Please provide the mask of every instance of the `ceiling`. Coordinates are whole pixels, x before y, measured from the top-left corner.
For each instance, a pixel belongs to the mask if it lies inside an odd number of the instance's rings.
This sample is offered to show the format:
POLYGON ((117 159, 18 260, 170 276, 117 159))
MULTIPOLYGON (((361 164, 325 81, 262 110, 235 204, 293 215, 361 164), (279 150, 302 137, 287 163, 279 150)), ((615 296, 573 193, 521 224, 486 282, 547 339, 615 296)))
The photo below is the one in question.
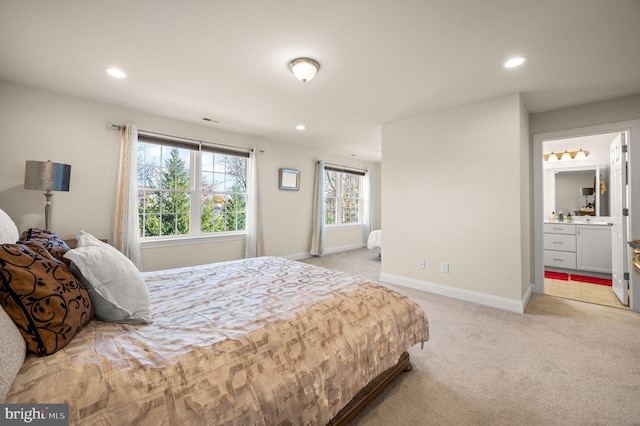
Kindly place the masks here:
POLYGON ((640 0, 321 0, 213 0, 157 1, 147 0, 71 1, 0 0, 0 79, 15 82, 275 141, 326 149, 342 155, 354 155, 365 161, 380 161, 382 124, 493 97, 520 92, 530 113, 640 93, 640 0), (295 79, 288 69, 289 60, 301 56, 315 58, 322 66, 314 80, 304 83, 295 79), (504 69, 501 64, 513 55, 526 55, 529 60, 518 69, 504 69), (105 74, 107 67, 119 67, 129 75, 120 81, 105 74), (308 127, 303 133, 294 129, 300 122, 308 127), (201 121, 204 116, 215 122, 201 121))

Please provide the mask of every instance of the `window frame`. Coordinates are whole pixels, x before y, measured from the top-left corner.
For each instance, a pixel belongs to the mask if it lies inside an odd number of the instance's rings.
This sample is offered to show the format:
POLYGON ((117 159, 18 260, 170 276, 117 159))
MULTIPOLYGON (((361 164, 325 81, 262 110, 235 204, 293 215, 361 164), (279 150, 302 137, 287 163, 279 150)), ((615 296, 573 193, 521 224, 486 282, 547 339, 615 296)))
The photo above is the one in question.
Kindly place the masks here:
MULTIPOLYGON (((213 192, 204 190, 201 184, 203 174, 202 157, 205 152, 213 153, 215 162, 215 154, 234 156, 248 159, 250 150, 245 148, 235 147, 141 131, 139 131, 137 144, 146 143, 175 148, 188 149, 190 161, 189 174, 190 181, 188 190, 177 190, 158 188, 146 188, 138 186, 136 190, 137 198, 146 192, 188 192, 190 201, 189 206, 189 233, 185 234, 170 235, 144 236, 140 235, 140 242, 146 246, 159 247, 163 246, 187 244, 194 241, 203 242, 214 239, 222 240, 244 239, 246 235, 246 225, 244 230, 203 232, 201 220, 202 211, 202 195, 213 192)), ((245 187, 245 192, 239 192, 223 190, 212 193, 219 194, 243 195, 248 205, 249 201, 249 188, 245 187)), ((136 215, 140 218, 139 204, 136 203, 136 215)), ((138 165, 136 160, 136 174, 138 171, 138 165)), ((248 173, 248 166, 244 173, 248 173)), ((138 227, 142 230, 141 226, 138 222, 138 227)), ((245 216, 247 208, 245 203, 245 216)))
POLYGON ((324 202, 325 212, 328 212, 327 205, 327 199, 328 201, 326 183, 327 178, 326 176, 327 172, 336 172, 336 192, 335 196, 336 206, 335 215, 336 223, 327 223, 327 219, 328 215, 325 213, 325 227, 336 227, 359 226, 366 224, 363 216, 364 214, 365 194, 363 193, 364 185, 364 179, 366 175, 364 171, 348 169, 330 165, 325 165, 324 173, 325 185, 324 202), (359 195, 357 199, 358 201, 358 222, 342 222, 342 210, 344 197, 342 193, 343 186, 342 183, 343 176, 348 174, 349 175, 355 175, 359 177, 358 191, 359 195))

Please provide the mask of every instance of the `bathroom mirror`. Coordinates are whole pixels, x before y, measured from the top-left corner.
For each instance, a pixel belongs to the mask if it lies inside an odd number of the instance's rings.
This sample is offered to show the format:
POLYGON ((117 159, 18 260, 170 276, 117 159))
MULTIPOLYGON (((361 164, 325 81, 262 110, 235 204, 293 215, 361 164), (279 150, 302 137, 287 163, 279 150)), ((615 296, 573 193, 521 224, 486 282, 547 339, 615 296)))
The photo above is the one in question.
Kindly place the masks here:
POLYGON ((566 217, 569 212, 573 215, 609 216, 609 193, 607 185, 608 170, 606 166, 590 166, 566 170, 558 169, 545 171, 544 181, 545 191, 545 211, 558 213, 561 209, 566 217), (584 195, 588 187, 593 189, 593 195, 584 195))
POLYGON ((299 190, 299 182, 300 174, 299 170, 284 168, 280 168, 280 184, 279 188, 282 190, 291 190, 295 191, 299 190))

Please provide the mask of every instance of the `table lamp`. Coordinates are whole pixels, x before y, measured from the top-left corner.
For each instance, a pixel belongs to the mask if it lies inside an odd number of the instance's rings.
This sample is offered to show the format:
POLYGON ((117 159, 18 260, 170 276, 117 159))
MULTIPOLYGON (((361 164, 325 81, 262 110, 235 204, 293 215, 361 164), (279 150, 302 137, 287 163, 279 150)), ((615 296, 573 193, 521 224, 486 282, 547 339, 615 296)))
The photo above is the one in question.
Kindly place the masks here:
POLYGON ((588 204, 587 197, 593 195, 594 193, 594 189, 591 187, 584 187, 580 188, 580 194, 585 197, 585 206, 586 208, 588 204))
POLYGON ((44 190, 46 199, 45 208, 45 229, 50 230, 51 210, 51 191, 69 191, 70 174, 71 166, 66 164, 54 163, 49 160, 45 162, 39 161, 26 161, 24 188, 32 190, 44 190))

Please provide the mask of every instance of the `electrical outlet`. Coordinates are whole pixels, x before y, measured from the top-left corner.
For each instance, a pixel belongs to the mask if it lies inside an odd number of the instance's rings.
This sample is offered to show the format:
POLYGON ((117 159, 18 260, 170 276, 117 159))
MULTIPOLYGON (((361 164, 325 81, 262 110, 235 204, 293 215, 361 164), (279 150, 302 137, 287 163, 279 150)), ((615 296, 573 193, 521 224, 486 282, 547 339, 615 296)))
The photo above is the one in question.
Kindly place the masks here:
POLYGON ((418 262, 418 267, 421 269, 425 269, 425 260, 423 259, 419 259, 418 262))
POLYGON ((441 272, 444 273, 449 273, 449 263, 448 263, 444 261, 442 262, 441 263, 441 272))

